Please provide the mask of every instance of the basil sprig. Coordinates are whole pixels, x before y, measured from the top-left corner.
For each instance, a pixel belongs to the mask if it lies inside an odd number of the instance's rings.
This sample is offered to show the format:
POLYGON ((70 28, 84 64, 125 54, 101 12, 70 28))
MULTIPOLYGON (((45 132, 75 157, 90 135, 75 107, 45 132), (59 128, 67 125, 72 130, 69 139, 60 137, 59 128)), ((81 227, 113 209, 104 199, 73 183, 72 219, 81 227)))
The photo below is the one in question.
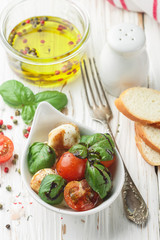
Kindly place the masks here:
POLYGON ((47 175, 42 181, 40 186, 39 193, 38 193, 42 200, 52 205, 60 204, 62 202, 64 194, 64 188, 66 184, 66 182, 61 176, 54 174, 49 174, 51 175, 47 175))
POLYGON ((45 143, 38 142, 34 142, 29 148, 28 157, 27 155, 28 165, 30 173, 34 174, 35 173, 39 170, 44 168, 48 168, 52 167, 56 160, 56 155, 54 151, 50 146, 45 143))
POLYGON ((14 108, 21 108, 22 110, 22 118, 26 124, 29 124, 33 119, 35 112, 36 109, 39 103, 43 101, 46 101, 59 110, 63 109, 66 106, 67 102, 67 98, 65 94, 57 91, 45 91, 35 94, 27 87, 26 87, 21 83, 15 80, 9 80, 0 85, 0 94, 5 102, 5 103, 14 108))
POLYGON ((112 186, 112 182, 110 177, 110 173, 108 169, 104 166, 101 164, 97 162, 87 161, 86 169, 85 173, 85 177, 88 183, 94 191, 98 193, 101 199, 104 199, 111 190, 112 186))

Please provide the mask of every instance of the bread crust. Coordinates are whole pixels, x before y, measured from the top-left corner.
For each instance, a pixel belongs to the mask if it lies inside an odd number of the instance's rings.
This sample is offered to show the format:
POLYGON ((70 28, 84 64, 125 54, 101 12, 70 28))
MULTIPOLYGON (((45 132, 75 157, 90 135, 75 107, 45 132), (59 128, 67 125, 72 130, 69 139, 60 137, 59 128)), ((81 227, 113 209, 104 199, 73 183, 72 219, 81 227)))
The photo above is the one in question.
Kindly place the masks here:
MULTIPOLYGON (((126 108, 126 107, 122 100, 123 96, 127 93, 128 89, 126 90, 125 91, 121 93, 120 97, 115 100, 115 105, 119 111, 125 115, 125 116, 131 120, 136 121, 134 122, 139 122, 145 125, 147 124, 155 126, 158 128, 160 128, 160 121, 157 122, 148 120, 147 119, 139 118, 138 116, 134 115, 130 112, 128 108, 126 108)), ((153 90, 159 93, 160 95, 160 92, 159 92, 155 90, 153 90)))
POLYGON ((160 153, 160 147, 157 146, 152 143, 152 142, 147 136, 143 128, 143 125, 141 123, 135 122, 135 130, 138 135, 139 136, 140 136, 145 143, 151 148, 156 151, 160 153))
POLYGON ((156 163, 147 158, 143 150, 142 143, 143 140, 141 138, 138 134, 137 131, 135 131, 136 133, 135 137, 136 145, 138 149, 144 160, 148 163, 153 166, 159 166, 160 164, 160 160, 158 164, 156 161, 156 163))

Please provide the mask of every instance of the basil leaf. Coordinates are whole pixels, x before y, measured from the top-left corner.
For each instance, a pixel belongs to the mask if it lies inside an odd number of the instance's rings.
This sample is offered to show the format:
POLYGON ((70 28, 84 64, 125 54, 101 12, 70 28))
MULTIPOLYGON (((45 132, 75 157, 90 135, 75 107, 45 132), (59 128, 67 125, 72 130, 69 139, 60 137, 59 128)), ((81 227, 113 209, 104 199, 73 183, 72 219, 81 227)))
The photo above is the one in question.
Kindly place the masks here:
POLYGON ((35 101, 35 97, 33 93, 30 89, 26 87, 21 83, 15 80, 11 80, 4 82, 0 87, 0 94, 5 102, 12 107, 17 108, 22 108, 22 106, 26 105, 31 104, 35 101))
POLYGON ((42 181, 40 186, 39 193, 38 193, 42 200, 52 205, 60 204, 62 202, 64 194, 64 188, 66 184, 66 182, 61 176, 54 174, 50 174, 52 175, 47 175, 42 181))
POLYGON ((105 140, 111 143, 111 144, 114 148, 114 143, 111 137, 108 133, 103 134, 101 133, 95 133, 97 134, 90 135, 86 135, 81 137, 80 142, 82 144, 87 146, 88 147, 89 147, 100 141, 105 140))
POLYGON ((66 106, 67 102, 67 98, 65 94, 57 91, 42 91, 44 92, 37 93, 35 96, 35 101, 37 104, 43 101, 46 101, 56 108, 57 110, 61 110, 62 109, 66 106))
POLYGON ((112 182, 110 177, 110 173, 108 169, 106 167, 99 163, 95 163, 88 161, 86 165, 85 177, 88 183, 94 191, 98 193, 101 199, 104 199, 108 194, 111 190, 112 186, 112 182))
POLYGON ((35 105, 27 105, 23 107, 22 110, 21 114, 22 118, 26 124, 29 124, 33 119, 37 106, 35 105))
POLYGON ((93 145, 89 148, 88 149, 88 158, 94 160, 95 157, 95 160, 103 161, 112 160, 113 158, 114 153, 114 149, 112 145, 110 145, 110 143, 108 141, 105 140, 98 142, 93 145))
POLYGON ((87 158, 87 148, 84 146, 80 144, 77 144, 75 145, 69 149, 69 153, 70 152, 75 156, 79 158, 83 159, 87 158))
POLYGON ((56 155, 53 149, 48 145, 44 143, 38 142, 34 142, 29 148, 28 156, 27 157, 28 165, 30 173, 34 174, 35 173, 39 170, 44 168, 48 168, 52 167, 55 162, 56 158, 56 155))

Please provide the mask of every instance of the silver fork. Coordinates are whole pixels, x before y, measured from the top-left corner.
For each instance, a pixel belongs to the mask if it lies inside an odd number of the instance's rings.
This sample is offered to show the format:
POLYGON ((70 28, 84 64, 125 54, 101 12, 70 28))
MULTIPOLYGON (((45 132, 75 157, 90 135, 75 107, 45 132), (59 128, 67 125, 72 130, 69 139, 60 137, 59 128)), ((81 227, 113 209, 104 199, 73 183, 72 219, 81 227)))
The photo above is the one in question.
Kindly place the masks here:
POLYGON ((122 196, 125 213, 127 218, 135 223, 139 225, 141 224, 145 225, 147 221, 148 217, 148 209, 144 200, 134 183, 126 167, 123 159, 118 148, 114 137, 110 127, 109 122, 112 117, 112 112, 110 107, 103 87, 100 78, 94 57, 93 60, 89 59, 89 65, 92 78, 92 82, 94 86, 95 90, 97 94, 99 103, 97 103, 97 99, 96 99, 94 94, 93 89, 91 86, 91 79, 87 69, 87 65, 85 60, 84 59, 82 63, 80 63, 81 73, 85 91, 87 102, 89 107, 92 112, 93 118, 93 120, 100 122, 105 125, 105 126, 112 137, 115 143, 115 146, 120 155, 124 165, 125 173, 125 180, 124 185, 122 189, 122 196), (103 100, 102 98, 103 95, 103 100))

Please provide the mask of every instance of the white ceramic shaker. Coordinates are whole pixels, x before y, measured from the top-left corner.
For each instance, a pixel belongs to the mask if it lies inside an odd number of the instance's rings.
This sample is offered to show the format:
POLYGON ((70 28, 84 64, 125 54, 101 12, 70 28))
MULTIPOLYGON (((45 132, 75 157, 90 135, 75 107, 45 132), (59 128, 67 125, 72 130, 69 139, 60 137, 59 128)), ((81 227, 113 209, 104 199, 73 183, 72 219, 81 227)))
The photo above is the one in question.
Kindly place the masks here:
POLYGON ((148 56, 145 47, 145 36, 143 30, 136 25, 123 23, 118 25, 117 25, 110 30, 108 34, 108 40, 101 52, 99 61, 98 62, 100 75, 106 89, 112 96, 118 97, 122 91, 128 88, 135 86, 147 86, 147 81, 149 66, 148 56))

